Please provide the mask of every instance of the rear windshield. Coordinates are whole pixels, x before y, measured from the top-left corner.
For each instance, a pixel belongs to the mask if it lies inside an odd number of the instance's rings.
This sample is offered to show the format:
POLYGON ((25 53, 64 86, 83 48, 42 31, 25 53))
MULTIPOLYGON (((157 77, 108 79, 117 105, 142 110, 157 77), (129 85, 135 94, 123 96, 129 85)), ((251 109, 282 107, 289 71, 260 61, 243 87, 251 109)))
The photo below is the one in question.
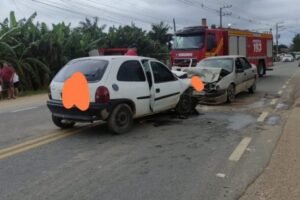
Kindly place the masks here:
POLYGON ((65 65, 57 74, 53 80, 57 82, 63 82, 70 78, 73 74, 77 72, 81 72, 86 78, 88 82, 97 82, 101 80, 108 65, 108 61, 104 60, 98 60, 89 59, 85 60, 80 60, 72 61, 65 65))

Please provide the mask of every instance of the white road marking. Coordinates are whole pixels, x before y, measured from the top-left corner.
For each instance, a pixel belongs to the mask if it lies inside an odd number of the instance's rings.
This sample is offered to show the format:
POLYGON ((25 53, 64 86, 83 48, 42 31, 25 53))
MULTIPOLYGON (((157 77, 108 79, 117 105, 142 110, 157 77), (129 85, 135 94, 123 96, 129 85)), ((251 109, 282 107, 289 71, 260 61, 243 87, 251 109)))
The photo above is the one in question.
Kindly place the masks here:
POLYGON ((226 176, 226 175, 222 173, 219 173, 215 175, 219 178, 225 178, 226 176))
POLYGON ((286 89, 286 85, 282 85, 284 86, 281 88, 286 89))
POLYGON ((283 92, 281 89, 278 93, 278 95, 281 95, 283 92))
POLYGON ((239 161, 239 160, 247 148, 247 147, 250 143, 252 139, 253 138, 247 137, 245 137, 239 144, 230 156, 229 159, 231 161, 239 161))
POLYGON ((25 111, 35 109, 39 107, 29 107, 27 108, 20 109, 13 111, 10 112, 15 113, 25 111))
POLYGON ((259 117, 257 120, 257 122, 264 122, 269 113, 267 112, 263 112, 259 117))
POLYGON ((275 105, 277 103, 278 99, 273 99, 270 104, 273 105, 275 105))

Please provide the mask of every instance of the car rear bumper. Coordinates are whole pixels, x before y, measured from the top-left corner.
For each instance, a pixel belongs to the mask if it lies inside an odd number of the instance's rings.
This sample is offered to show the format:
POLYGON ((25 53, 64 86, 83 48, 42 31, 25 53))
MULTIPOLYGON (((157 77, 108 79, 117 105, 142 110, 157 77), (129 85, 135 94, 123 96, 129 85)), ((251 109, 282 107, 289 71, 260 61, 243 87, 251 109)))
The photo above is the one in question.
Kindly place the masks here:
POLYGON ((227 95, 226 90, 214 90, 216 91, 209 92, 205 92, 205 91, 200 93, 196 92, 193 93, 193 97, 194 97, 199 101, 197 102, 203 103, 214 104, 218 104, 223 103, 227 101, 227 95))
POLYGON ((110 107, 112 107, 108 104, 91 103, 88 110, 84 111, 82 111, 75 107, 71 108, 72 109, 67 109, 63 106, 62 101, 56 100, 48 100, 47 102, 47 106, 54 116, 74 121, 87 122, 92 122, 98 120, 105 120, 108 118, 110 111, 110 107))

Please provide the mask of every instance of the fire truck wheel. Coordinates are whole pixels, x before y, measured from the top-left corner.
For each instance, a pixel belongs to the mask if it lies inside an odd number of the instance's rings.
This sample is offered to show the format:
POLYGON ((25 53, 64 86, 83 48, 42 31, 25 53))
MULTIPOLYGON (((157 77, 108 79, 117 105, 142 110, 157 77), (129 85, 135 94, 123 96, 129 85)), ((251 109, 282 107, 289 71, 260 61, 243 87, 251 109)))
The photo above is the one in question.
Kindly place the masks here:
POLYGON ((227 92, 227 103, 232 103, 235 99, 235 86, 232 84, 228 87, 227 92))
POLYGON ((260 62, 257 68, 258 73, 259 77, 261 77, 265 74, 265 70, 264 65, 262 62, 260 62))

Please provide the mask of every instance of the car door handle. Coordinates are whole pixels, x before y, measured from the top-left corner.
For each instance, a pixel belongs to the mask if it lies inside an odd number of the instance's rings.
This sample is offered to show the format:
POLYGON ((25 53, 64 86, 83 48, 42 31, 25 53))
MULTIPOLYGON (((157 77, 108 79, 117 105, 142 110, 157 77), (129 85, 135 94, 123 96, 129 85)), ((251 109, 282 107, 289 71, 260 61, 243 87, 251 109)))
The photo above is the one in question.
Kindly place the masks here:
POLYGON ((158 87, 156 90, 156 93, 160 93, 160 89, 158 87))

